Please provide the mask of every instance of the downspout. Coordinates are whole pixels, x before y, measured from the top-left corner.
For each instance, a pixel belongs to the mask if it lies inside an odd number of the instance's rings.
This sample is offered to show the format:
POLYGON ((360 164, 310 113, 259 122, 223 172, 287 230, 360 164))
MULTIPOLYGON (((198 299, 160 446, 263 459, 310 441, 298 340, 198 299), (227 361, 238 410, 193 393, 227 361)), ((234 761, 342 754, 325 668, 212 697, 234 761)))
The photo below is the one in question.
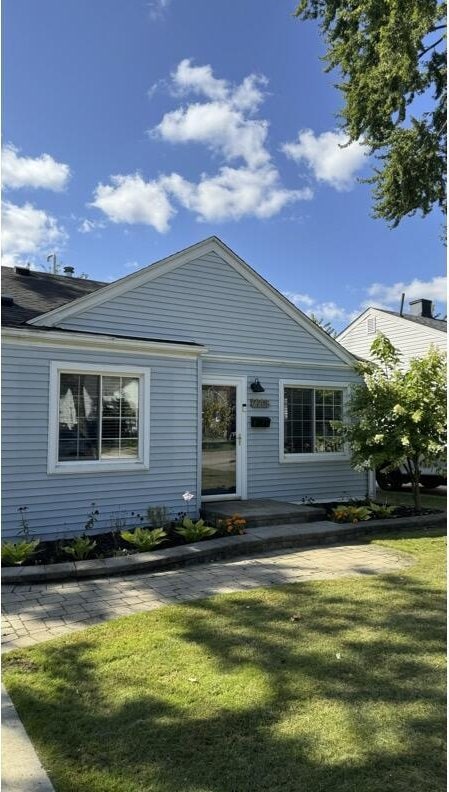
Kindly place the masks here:
POLYGON ((196 485, 196 503, 197 513, 199 513, 201 506, 202 464, 202 359, 200 354, 197 358, 197 452, 196 456, 197 462, 196 485))

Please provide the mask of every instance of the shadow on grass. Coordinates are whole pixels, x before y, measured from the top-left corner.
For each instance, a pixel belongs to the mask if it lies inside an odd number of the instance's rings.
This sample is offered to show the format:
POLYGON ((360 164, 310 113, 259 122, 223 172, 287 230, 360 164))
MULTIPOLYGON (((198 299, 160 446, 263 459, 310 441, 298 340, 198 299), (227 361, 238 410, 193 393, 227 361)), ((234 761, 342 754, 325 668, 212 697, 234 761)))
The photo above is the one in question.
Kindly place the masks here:
POLYGON ((4 664, 10 691, 24 722, 50 768, 57 792, 259 792, 328 792, 437 792, 444 789, 444 682, 441 657, 444 651, 445 603, 443 591, 410 574, 334 582, 293 584, 263 592, 218 597, 124 620, 110 635, 108 624, 79 636, 6 657, 4 664), (190 679, 170 677, 170 662, 196 675, 190 679), (182 666, 183 656, 203 657, 204 667, 182 666), (154 665, 154 645, 159 641, 161 683, 154 665), (161 624, 167 637, 161 639, 161 624))

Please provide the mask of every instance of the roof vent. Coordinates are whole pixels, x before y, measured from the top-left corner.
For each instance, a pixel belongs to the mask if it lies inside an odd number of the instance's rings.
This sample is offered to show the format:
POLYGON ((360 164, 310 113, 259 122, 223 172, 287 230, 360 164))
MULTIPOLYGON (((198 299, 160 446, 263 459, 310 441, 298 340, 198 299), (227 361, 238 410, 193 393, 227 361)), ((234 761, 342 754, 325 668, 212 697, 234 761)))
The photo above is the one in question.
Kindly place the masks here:
POLYGON ((67 265, 65 265, 63 271, 65 276, 69 277, 73 277, 74 271, 75 271, 73 266, 67 265))
POLYGON ((419 317, 428 318, 433 318, 432 311, 432 301, 427 299, 417 299, 409 302, 411 315, 419 317))
POLYGON ((12 306, 14 303, 14 299, 12 295, 6 294, 2 294, 1 297, 1 305, 4 306, 12 306))
POLYGON ((30 270, 29 266, 15 266, 15 273, 21 275, 30 275, 31 270, 30 270))

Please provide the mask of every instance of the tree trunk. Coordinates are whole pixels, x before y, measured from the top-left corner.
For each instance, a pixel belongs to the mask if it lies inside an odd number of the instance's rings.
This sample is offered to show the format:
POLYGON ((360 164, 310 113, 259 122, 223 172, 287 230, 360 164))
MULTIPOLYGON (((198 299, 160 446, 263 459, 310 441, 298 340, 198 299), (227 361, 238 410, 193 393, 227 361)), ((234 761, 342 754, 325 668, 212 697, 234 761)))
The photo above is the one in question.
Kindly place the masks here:
POLYGON ((420 472, 419 463, 417 460, 413 460, 412 467, 412 484, 414 500, 415 509, 419 511, 421 508, 421 501, 420 478, 420 472))

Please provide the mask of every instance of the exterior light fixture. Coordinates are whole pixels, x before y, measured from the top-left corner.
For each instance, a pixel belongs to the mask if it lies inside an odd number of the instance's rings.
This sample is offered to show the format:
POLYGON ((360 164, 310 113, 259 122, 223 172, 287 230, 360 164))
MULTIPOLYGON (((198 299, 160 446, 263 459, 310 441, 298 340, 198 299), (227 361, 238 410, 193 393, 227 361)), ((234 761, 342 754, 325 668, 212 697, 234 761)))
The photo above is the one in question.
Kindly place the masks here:
POLYGON ((251 390, 255 393, 260 393, 265 392, 265 391, 264 387, 260 383, 258 378, 255 378, 255 379, 250 385, 251 390))

